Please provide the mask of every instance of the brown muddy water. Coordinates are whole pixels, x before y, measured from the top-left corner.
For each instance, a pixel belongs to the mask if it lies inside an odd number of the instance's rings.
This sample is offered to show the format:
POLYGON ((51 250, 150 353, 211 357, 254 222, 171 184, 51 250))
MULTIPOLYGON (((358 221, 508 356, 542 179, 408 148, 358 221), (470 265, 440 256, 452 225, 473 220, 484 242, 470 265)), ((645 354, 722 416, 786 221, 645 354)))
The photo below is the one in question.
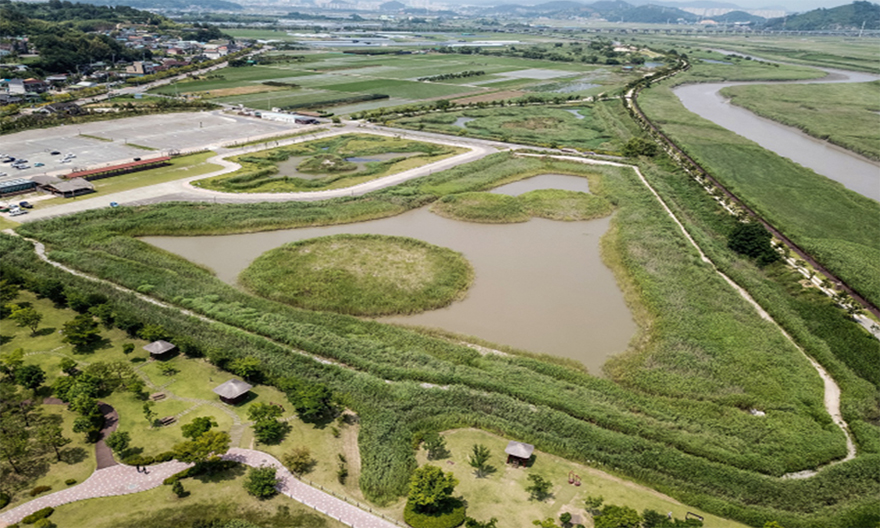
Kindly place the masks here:
MULTIPOLYGON (((599 240, 609 227, 610 218, 581 222, 560 222, 537 218, 518 224, 481 224, 462 222, 440 217, 423 208, 394 217, 355 224, 220 236, 178 237, 145 237, 144 241, 214 269, 220 279, 234 285, 238 276, 258 255, 285 243, 341 233, 390 235, 411 237, 461 252, 474 267, 476 278, 465 299, 445 308, 410 316, 382 317, 379 321, 440 328, 531 351, 575 359, 586 365, 591 373, 600 374, 602 365, 607 358, 625 349, 636 328, 611 271, 602 262, 599 253, 599 240)), ((495 192, 518 194, 532 190, 563 187, 572 190, 587 191, 587 180, 573 176, 545 175, 500 187, 495 192)))
MULTIPOLYGON (((325 177, 329 174, 300 172, 296 168, 311 156, 299 156, 297 157, 291 157, 277 164, 278 172, 275 178, 293 177, 311 180, 325 177)), ((352 173, 365 169, 368 162, 385 161, 398 158, 407 158, 421 154, 420 152, 390 152, 381 154, 344 158, 348 161, 353 162, 356 168, 349 172, 352 173)))
POLYGON ((686 108, 696 114, 757 143, 761 146, 831 179, 860 194, 880 202, 880 163, 868 159, 853 152, 825 141, 814 138, 799 130, 759 116, 744 108, 733 105, 719 93, 723 88, 748 84, 810 84, 868 82, 880 79, 878 75, 823 68, 817 68, 829 74, 823 79, 785 82, 729 82, 680 85, 673 90, 686 108))

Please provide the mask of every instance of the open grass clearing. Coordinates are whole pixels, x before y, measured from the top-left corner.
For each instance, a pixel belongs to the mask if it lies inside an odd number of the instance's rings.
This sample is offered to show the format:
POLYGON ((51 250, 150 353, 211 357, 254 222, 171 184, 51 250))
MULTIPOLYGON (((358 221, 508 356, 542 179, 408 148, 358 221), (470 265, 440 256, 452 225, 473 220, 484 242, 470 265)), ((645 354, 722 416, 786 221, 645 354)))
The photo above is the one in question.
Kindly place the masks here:
POLYGON ((838 84, 777 85, 765 84, 751 86, 747 85, 729 87, 722 90, 722 95, 730 98, 732 103, 746 108, 762 116, 802 130, 812 136, 825 140, 876 160, 880 160, 880 80, 871 83, 838 84))
POLYGON ((343 524, 280 494, 265 500, 259 500, 247 494, 243 488, 246 471, 243 467, 212 476, 185 479, 181 482, 189 495, 183 498, 176 497, 169 486, 163 485, 150 490, 131 495, 91 499, 57 507, 51 518, 54 523, 62 527, 117 528, 164 528, 172 526, 185 526, 237 519, 242 519, 270 528, 345 528, 343 524))
POLYGON ((306 309, 372 316, 395 314, 410 314, 443 307, 462 297, 473 280, 474 270, 461 254, 410 238, 373 235, 335 235, 288 244, 260 255, 240 276, 240 280, 247 288, 264 297, 306 309))
POLYGON ((750 81, 779 81, 813 79, 824 77, 826 72, 805 66, 772 63, 735 57, 731 58, 717 51, 690 51, 689 56, 692 60, 691 70, 675 76, 674 84, 682 84, 688 82, 750 81), (701 59, 707 59, 731 64, 720 64, 716 62, 706 62, 701 59))
POLYGON ((745 525, 692 508, 654 490, 597 469, 535 450, 534 464, 526 468, 507 466, 504 452, 509 440, 478 429, 457 429, 442 433, 451 456, 437 460, 428 460, 426 450, 419 450, 417 458, 420 465, 431 464, 453 473, 459 482, 455 492, 468 502, 467 516, 485 521, 492 517, 498 518, 500 526, 512 528, 530 528, 535 519, 558 518, 561 513, 568 512, 577 517, 572 523, 592 526, 592 519, 585 512, 583 500, 588 496, 602 496, 607 504, 631 507, 640 512, 648 508, 662 513, 673 512, 674 516, 683 519, 689 510, 706 518, 705 526, 716 528, 744 528, 745 525), (481 444, 489 448, 491 457, 488 463, 496 469, 482 478, 476 477, 468 459, 474 444, 481 444), (551 497, 544 501, 530 500, 526 489, 529 474, 537 474, 552 482, 551 497), (569 471, 581 477, 582 485, 578 487, 568 483, 569 471))

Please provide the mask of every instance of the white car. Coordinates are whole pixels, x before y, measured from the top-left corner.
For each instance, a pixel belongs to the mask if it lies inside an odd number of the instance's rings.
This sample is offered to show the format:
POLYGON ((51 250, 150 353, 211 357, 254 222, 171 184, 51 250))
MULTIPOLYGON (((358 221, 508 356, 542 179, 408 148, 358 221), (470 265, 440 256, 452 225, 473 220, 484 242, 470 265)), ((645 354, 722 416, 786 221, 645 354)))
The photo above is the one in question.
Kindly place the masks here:
POLYGON ((9 215, 12 216, 17 216, 25 214, 27 214, 27 211, 23 209, 16 207, 10 209, 9 215))

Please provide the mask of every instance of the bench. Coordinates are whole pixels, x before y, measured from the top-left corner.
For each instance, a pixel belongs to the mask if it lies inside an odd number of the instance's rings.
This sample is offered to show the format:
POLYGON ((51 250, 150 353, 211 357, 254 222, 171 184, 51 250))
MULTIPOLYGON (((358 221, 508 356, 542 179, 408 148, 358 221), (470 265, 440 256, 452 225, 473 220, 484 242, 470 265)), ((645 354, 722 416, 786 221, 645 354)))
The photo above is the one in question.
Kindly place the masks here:
POLYGON ((176 417, 172 416, 168 416, 159 420, 160 424, 164 426, 170 425, 176 421, 176 417))

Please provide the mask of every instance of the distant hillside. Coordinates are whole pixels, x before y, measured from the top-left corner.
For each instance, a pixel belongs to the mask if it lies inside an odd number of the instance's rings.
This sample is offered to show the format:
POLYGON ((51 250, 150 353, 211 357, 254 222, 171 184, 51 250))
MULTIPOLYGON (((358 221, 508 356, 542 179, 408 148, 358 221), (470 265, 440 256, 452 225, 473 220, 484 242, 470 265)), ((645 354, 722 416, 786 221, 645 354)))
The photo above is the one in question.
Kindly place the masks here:
POLYGON ((752 15, 743 11, 733 11, 720 15, 709 17, 719 23, 747 23, 757 24, 765 22, 767 20, 763 17, 752 15))
POLYGON ((864 29, 880 29, 880 5, 865 1, 858 1, 851 4, 828 9, 822 8, 789 17, 769 20, 764 27, 768 29, 807 30, 859 29, 864 24, 864 29))
POLYGON ((127 6, 139 9, 168 10, 183 10, 192 8, 210 10, 237 10, 242 10, 242 5, 225 0, 80 0, 81 2, 91 4, 106 6, 127 6))
POLYGON ((488 15, 508 15, 523 16, 536 15, 552 17, 558 17, 577 16, 595 18, 603 18, 610 21, 615 21, 645 23, 658 23, 675 22, 681 19, 688 22, 695 22, 700 18, 695 15, 674 7, 663 6, 648 4, 636 6, 620 0, 603 0, 588 4, 566 0, 558 0, 531 6, 510 4, 501 5, 485 9, 484 13, 488 15))

